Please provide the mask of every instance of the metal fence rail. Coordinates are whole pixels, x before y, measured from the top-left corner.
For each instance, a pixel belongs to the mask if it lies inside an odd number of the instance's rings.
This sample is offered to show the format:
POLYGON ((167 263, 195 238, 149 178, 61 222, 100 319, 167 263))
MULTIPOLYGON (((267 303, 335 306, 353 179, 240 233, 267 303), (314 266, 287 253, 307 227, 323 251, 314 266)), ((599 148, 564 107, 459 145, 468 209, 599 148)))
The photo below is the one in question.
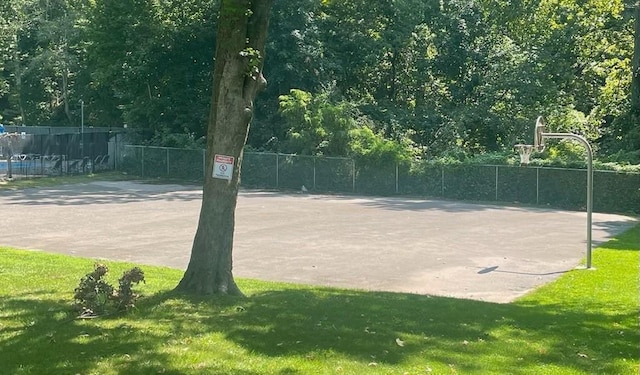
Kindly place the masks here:
MULTIPOLYGON (((373 165, 358 163, 355 159, 304 156, 270 153, 245 152, 240 183, 243 187, 290 190, 300 190, 303 186, 313 192, 351 193, 381 195, 408 195, 460 200, 519 203, 582 210, 586 205, 586 171, 581 169, 538 167, 524 167, 497 165, 449 165, 384 163, 373 165)), ((122 145, 116 165, 118 169, 133 175, 149 178, 163 178, 202 181, 205 173, 206 155, 204 150, 191 150, 157 147, 122 145)), ((640 213, 640 174, 605 171, 594 171, 594 210, 602 212, 631 212, 640 213)))

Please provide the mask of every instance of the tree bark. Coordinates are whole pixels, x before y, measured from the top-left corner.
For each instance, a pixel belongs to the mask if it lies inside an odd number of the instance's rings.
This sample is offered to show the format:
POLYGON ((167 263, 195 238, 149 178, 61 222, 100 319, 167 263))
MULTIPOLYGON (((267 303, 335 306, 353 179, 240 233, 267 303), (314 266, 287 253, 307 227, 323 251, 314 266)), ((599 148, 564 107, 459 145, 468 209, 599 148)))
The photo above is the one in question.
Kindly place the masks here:
POLYGON ((207 136, 206 173, 199 222, 192 248, 190 261, 186 271, 176 290, 183 292, 203 295, 218 294, 241 295, 232 275, 232 255, 235 214, 243 153, 253 112, 253 101, 258 92, 266 83, 262 75, 262 68, 269 16, 273 0, 221 0, 218 22, 212 97, 207 136), (215 154, 234 157, 233 172, 230 179, 213 178, 215 154))

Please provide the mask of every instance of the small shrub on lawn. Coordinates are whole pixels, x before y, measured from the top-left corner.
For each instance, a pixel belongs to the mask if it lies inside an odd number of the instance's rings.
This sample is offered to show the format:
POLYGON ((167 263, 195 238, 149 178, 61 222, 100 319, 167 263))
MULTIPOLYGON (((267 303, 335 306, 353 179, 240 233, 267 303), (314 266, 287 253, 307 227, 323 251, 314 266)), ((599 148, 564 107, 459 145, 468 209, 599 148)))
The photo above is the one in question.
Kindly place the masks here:
POLYGON ((78 286, 74 291, 74 308, 84 317, 91 317, 103 315, 113 312, 127 311, 135 307, 135 302, 139 298, 139 294, 135 293, 132 288, 133 284, 138 284, 144 281, 144 273, 140 268, 135 267, 128 271, 124 272, 122 277, 119 280, 119 286, 117 290, 103 278, 108 272, 108 267, 103 264, 97 263, 94 270, 82 277, 78 286))
POLYGON ((130 270, 123 273, 123 275, 119 280, 119 287, 114 296, 114 301, 118 311, 127 311, 135 307, 135 302, 140 296, 132 290, 132 285, 144 282, 144 273, 139 267, 135 267, 130 270))

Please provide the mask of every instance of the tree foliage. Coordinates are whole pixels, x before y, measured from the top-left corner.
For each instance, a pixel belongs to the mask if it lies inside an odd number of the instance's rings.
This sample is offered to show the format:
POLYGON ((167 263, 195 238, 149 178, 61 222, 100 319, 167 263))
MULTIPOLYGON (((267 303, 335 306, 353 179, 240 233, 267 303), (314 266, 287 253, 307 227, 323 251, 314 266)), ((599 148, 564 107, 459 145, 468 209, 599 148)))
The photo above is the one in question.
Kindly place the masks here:
MULTIPOLYGON (((258 101, 248 144, 256 149, 329 154, 352 152, 337 140, 345 134, 323 135, 317 132, 343 131, 341 127, 370 128, 373 133, 399 144, 407 140, 418 146, 423 157, 435 157, 450 153, 474 154, 508 150, 516 142, 530 143, 534 118, 543 113, 554 130, 584 133, 597 147, 599 155, 632 154, 640 141, 638 115, 640 103, 638 6, 637 0, 444 0, 440 1, 396 0, 368 1, 360 0, 280 0, 274 5, 264 69, 271 82, 258 101), (312 123, 292 124, 292 115, 282 108, 281 96, 292 96, 293 89, 310 94, 316 111, 336 110, 344 124, 339 125, 327 114, 316 113, 312 123), (319 138, 335 137, 322 145, 319 138)), ((183 145, 201 138, 206 132, 215 36, 218 2, 213 0, 48 0, 8 0, 0 4, 0 113, 5 123, 36 125, 78 125, 80 100, 84 101, 88 125, 138 127, 146 143, 183 145)))
POLYGON ((375 124, 366 116, 359 112, 358 108, 350 102, 331 98, 336 94, 331 91, 324 91, 316 95, 297 89, 292 89, 289 95, 280 95, 280 111, 284 122, 288 127, 286 141, 280 146, 279 150, 286 153, 292 153, 304 155, 349 156, 372 163, 379 161, 394 162, 411 159, 416 155, 417 151, 409 137, 405 136, 397 140, 385 138, 381 131, 375 129, 375 124))

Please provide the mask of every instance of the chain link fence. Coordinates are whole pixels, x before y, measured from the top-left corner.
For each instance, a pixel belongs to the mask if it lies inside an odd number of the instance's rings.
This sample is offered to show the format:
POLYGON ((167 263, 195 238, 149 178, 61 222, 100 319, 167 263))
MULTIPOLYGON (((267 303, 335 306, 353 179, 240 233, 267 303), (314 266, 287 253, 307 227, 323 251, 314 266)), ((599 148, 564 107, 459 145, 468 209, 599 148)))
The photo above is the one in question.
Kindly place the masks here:
POLYGON ((82 132, 77 128, 60 128, 30 127, 6 127, 12 129, 24 130, 19 132, 3 133, 7 136, 12 135, 11 142, 4 141, 0 142, 0 177, 5 176, 12 178, 71 175, 93 173, 113 169, 117 151, 121 149, 121 143, 126 142, 124 134, 113 132, 103 129, 97 129, 89 128, 82 132))
MULTIPOLYGON (((561 168, 482 165, 434 165, 428 162, 413 164, 382 163, 370 165, 348 158, 303 156, 271 153, 245 152, 241 175, 241 186, 248 188, 291 190, 300 191, 303 185, 310 192, 347 193, 370 195, 401 195, 430 197, 443 199, 517 203, 581 210, 586 209, 586 170, 561 168)), ((157 147, 122 145, 116 165, 118 169, 129 174, 146 178, 166 178, 202 182, 204 178, 206 159, 205 150, 191 150, 157 147)), ((594 211, 611 212, 640 213, 640 174, 605 171, 594 171, 594 211)))

